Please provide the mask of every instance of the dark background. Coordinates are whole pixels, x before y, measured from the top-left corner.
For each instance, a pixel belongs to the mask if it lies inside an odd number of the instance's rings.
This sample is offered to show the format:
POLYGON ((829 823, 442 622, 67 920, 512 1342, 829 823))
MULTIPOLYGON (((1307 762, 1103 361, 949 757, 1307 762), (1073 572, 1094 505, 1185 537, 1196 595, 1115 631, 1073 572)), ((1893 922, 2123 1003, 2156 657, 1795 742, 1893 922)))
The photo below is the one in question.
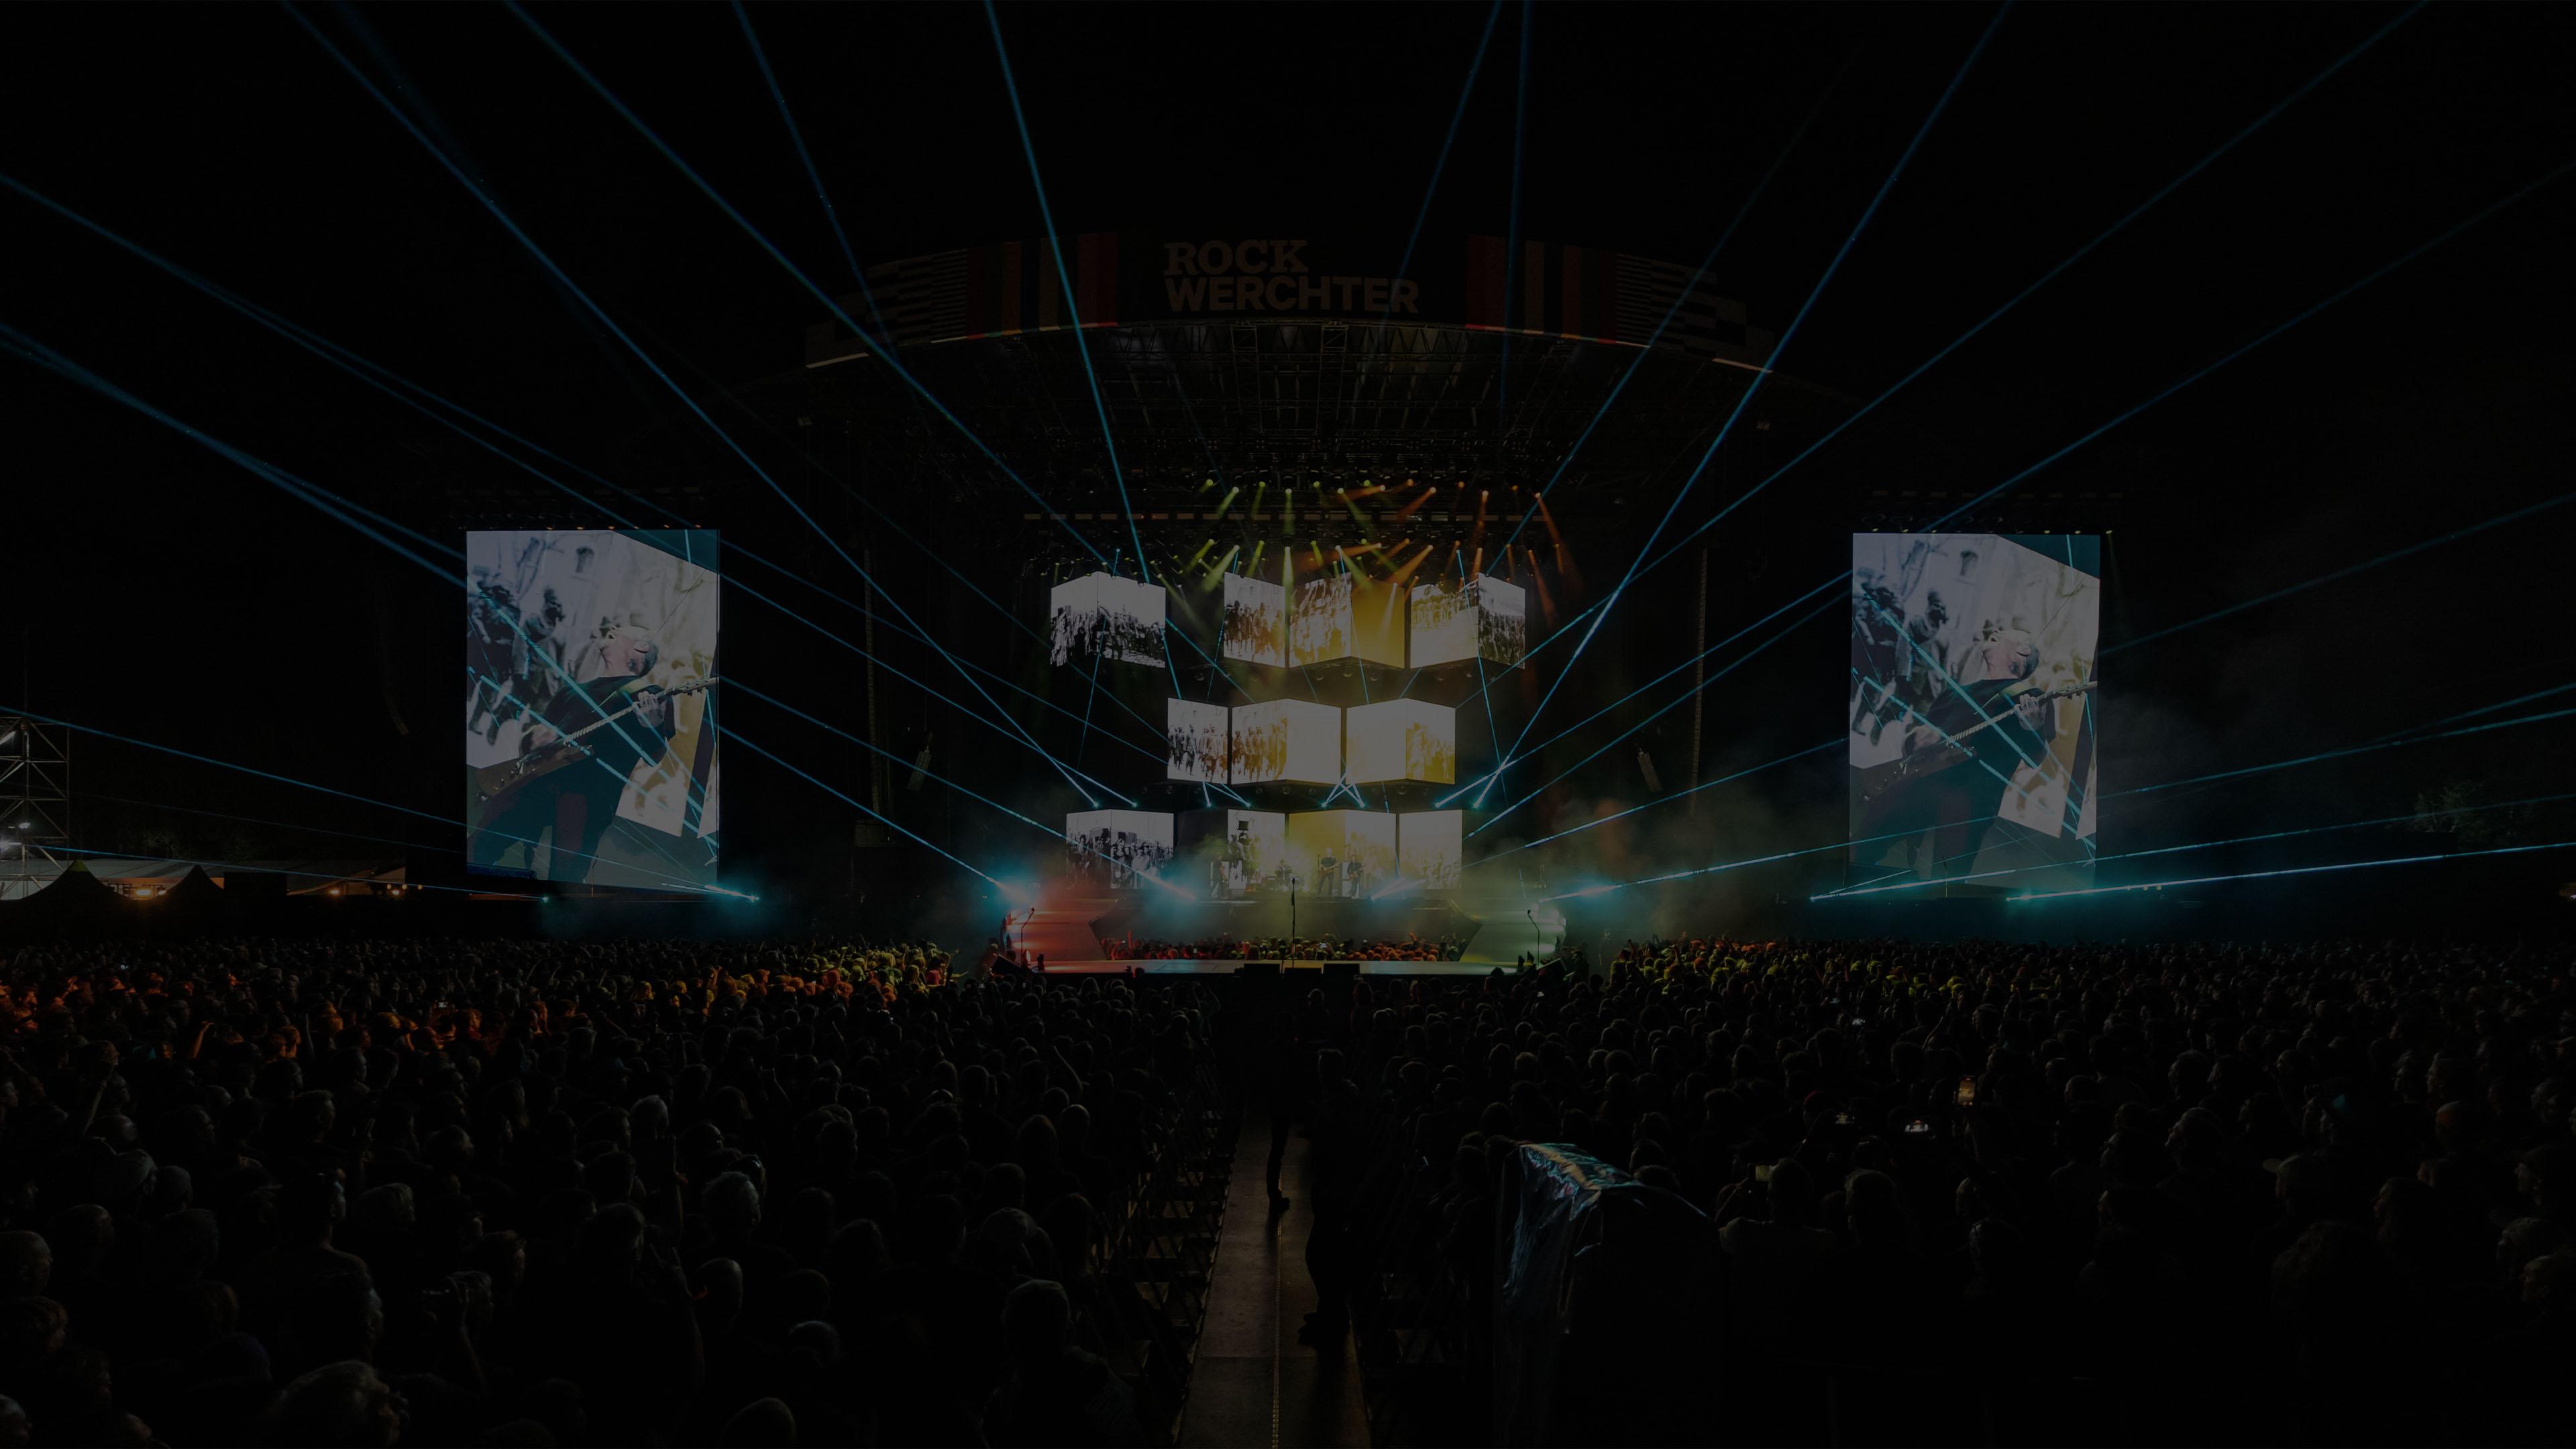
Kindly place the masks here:
MULTIPOLYGON (((1 173, 592 468, 702 480, 679 506, 838 591, 857 581, 279 7, 19 7, 0 20, 1 173)), ((2576 156, 2565 7, 2429 7, 1786 480, 1718 536, 1712 639, 1848 564, 1846 534, 1907 489, 1984 489, 2576 156)), ((0 648, 0 702, 451 815, 458 591, 183 438, 15 358, 1 357, 16 451, 0 489, 11 606, 0 648)), ((2569 488, 2571 182, 2542 190, 2050 467, 2020 491, 2095 493, 2111 540, 2109 645, 2555 497, 2569 488)), ((1782 333, 1994 12, 1971 6, 1592 6, 1506 7, 1421 231, 1426 250, 1513 230, 1516 89, 1528 29, 1517 234, 1695 262, 1814 106, 1817 118, 1712 270, 1760 326, 1782 333)), ((1801 378, 1863 402, 2401 12, 2384 6, 2020 7, 2008 16, 1778 362, 1801 378)), ((1001 17, 1059 229, 1326 234, 1402 251, 1490 10, 1485 5, 1189 7, 1003 6, 1001 17)), ((793 370, 816 303, 503 8, 375 5, 299 12, 404 103, 599 305, 722 418, 718 390, 793 370)), ((2333 749, 2576 678, 2564 576, 2570 510, 2549 512, 2119 654, 2106 669, 2105 789, 2333 749)), ((482 522, 474 481, 507 467, 16 195, 1 194, 0 317, 190 424, 440 538, 482 522)), ((754 7, 750 13, 862 264, 1044 230, 981 7, 754 7)), ((848 273, 730 7, 536 7, 530 12, 828 291, 848 273)), ((2103 827, 2113 851, 2487 801, 2576 790, 2562 719, 2128 802, 2103 827)), ((76 771, 78 844, 167 854, 379 851, 169 805, 451 845, 440 827, 85 738, 76 771)), ((1603 832, 1552 869, 1606 879, 1838 839, 1843 777, 1829 756, 1603 832)), ((1703 775, 1742 768, 1833 733, 1844 658, 1833 615, 1710 691, 1703 775)), ((849 809, 737 750, 728 756, 729 863, 805 893, 859 889, 849 809)), ((2362 831, 2138 863, 2137 879, 2576 838, 2564 812, 2468 817, 2491 837, 2362 831)), ((1626 601, 1548 716, 1547 734, 1683 657, 1676 579, 1626 601)), ((890 742, 1049 819, 1048 778, 929 700, 888 698, 890 742)), ((735 600, 726 649, 835 722, 855 722, 848 657, 735 600)), ((916 556, 885 574, 950 641, 1064 701, 1081 695, 916 556)), ((1499 834, 1521 840, 1648 797, 1624 743, 1499 834)), ((1591 598, 1617 577, 1669 498, 1575 495, 1591 598)), ((934 790, 903 807, 925 832, 979 861, 1044 845, 1029 829, 934 790)), ((849 480, 937 532, 923 542, 984 572, 992 524, 883 476, 849 480)), ((748 704, 731 718, 840 789, 863 790, 863 756, 748 704)), ((2525 904, 2576 872, 2564 852, 2464 862, 2453 885, 2525 904)), ((1676 516, 1686 527, 1754 481, 1721 460, 1676 516)), ((863 516, 821 481, 787 481, 855 549, 863 516)), ((1675 784, 1687 707, 1643 737, 1675 784)), ((1745 876, 1747 891, 1802 891, 1811 873, 1745 876)))

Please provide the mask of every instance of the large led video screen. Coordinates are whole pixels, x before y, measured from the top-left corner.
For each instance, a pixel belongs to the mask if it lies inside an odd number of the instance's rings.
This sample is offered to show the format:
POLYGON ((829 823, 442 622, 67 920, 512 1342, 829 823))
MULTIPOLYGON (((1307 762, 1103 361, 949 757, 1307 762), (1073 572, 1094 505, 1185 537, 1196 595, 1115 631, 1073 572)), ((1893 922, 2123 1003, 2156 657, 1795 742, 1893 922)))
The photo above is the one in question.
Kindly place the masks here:
POLYGON ((1284 584, 1230 572, 1223 579, 1222 657, 1278 667, 1286 663, 1287 591, 1284 584))
POLYGON ((1282 781, 1323 784, 1336 783, 1341 779, 1341 712, 1333 707, 1308 701, 1275 700, 1233 708, 1230 744, 1229 784, 1255 784, 1282 781))
POLYGON ((1403 813, 1397 816, 1401 879, 1419 883, 1425 891, 1446 891, 1458 889, 1463 869, 1463 814, 1458 809, 1403 813))
POLYGON ((1346 778, 1354 784, 1406 781, 1455 783, 1456 766, 1455 709, 1410 699, 1401 699, 1350 707, 1345 713, 1346 743, 1346 778))
POLYGON ((1423 668, 1470 659, 1478 653, 1476 614, 1463 584, 1453 577, 1445 581, 1412 587, 1409 592, 1410 641, 1409 658, 1412 667, 1423 668))
POLYGON ((464 737, 468 869, 481 874, 616 887, 700 889, 717 880, 720 836, 717 687, 722 584, 718 533, 698 530, 503 530, 470 532, 466 540, 466 717, 464 737))
POLYGON ((1052 586, 1050 593, 1050 662, 1061 666, 1085 658, 1155 665, 1164 664, 1165 595, 1163 588, 1099 571, 1052 586))
POLYGON ((1847 706, 1854 881, 1888 885, 1962 881, 2007 891, 2080 887, 2089 882, 2095 850, 2096 701, 2091 693, 2101 607, 2100 540, 2081 535, 1860 534, 1853 537, 1852 660, 1847 706))
POLYGON ((1329 810, 1288 815, 1286 858, 1302 892, 1323 898, 1362 899, 1396 886, 1397 844, 1396 817, 1383 811, 1329 810))
POLYGON ((1173 698, 1167 701, 1167 780, 1226 784, 1229 772, 1227 707, 1173 698))
POLYGON ((1094 888, 1116 891, 1142 888, 1150 878, 1159 878, 1174 856, 1174 817, 1164 813, 1114 809, 1069 813, 1066 818, 1067 871, 1076 881, 1094 888))
POLYGON ((1467 585, 1468 603, 1474 614, 1478 653, 1489 662, 1508 667, 1519 664, 1527 653, 1526 590, 1514 584, 1482 574, 1467 585))

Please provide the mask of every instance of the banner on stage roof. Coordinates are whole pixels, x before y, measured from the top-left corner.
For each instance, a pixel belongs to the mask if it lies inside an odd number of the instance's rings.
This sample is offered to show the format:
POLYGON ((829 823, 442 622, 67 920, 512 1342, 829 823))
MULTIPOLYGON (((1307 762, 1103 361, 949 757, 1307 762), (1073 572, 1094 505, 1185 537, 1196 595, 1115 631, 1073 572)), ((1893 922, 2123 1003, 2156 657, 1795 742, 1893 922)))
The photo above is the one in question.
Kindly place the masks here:
POLYGON ((1287 591, 1284 584, 1230 572, 1223 578, 1223 658, 1276 666, 1286 664, 1287 591))
POLYGON ((1099 571, 1054 585, 1050 591, 1050 660, 1060 666, 1087 659, 1158 665, 1164 664, 1165 595, 1163 588, 1099 571))
POLYGON ((1226 784, 1228 773, 1228 709, 1224 706, 1173 698, 1167 701, 1167 780, 1226 784))
POLYGON ((1330 706, 1302 700, 1273 700, 1232 709, 1228 782, 1234 784, 1285 782, 1332 784, 1341 780, 1341 711, 1330 706))
POLYGON ((1463 867, 1463 813, 1457 810, 1400 813, 1397 818, 1401 878, 1420 884, 1425 891, 1450 891, 1459 888, 1463 867))
POLYGON ((1067 870, 1077 879, 1105 890, 1134 890, 1159 877, 1174 856, 1174 821, 1170 814, 1114 809, 1070 813, 1066 818, 1067 870))
POLYGON ((1353 784, 1411 781, 1447 784, 1456 782, 1455 709, 1408 698, 1349 707, 1345 713, 1346 743, 1346 778, 1353 784))
POLYGON ((1420 246, 1402 276, 1390 274, 1382 247, 1339 239, 1221 234, 1087 233, 1050 241, 1009 241, 876 264, 867 269, 868 291, 839 298, 839 315, 813 322, 806 332, 806 365, 814 368, 868 356, 877 346, 852 328, 855 321, 897 348, 977 338, 1162 322, 1381 320, 1659 348, 1746 367, 1760 366, 1774 348, 1771 334, 1749 325, 1743 304, 1719 295, 1703 269, 1604 250, 1523 239, 1516 255, 1503 237, 1472 235, 1420 246))
POLYGON ((718 535, 713 530, 481 530, 466 535, 466 681, 467 865, 472 872, 530 879, 652 889, 702 889, 716 883, 721 828, 716 687, 722 586, 718 535))
POLYGON ((1952 881, 2012 893, 2089 885, 2095 851, 2095 790, 2098 702, 2092 692, 2102 593, 2099 538, 2079 535, 1865 534, 1853 536, 1852 659, 1847 699, 1854 879, 1882 886, 1952 881))
POLYGON ((1326 810, 1288 815, 1286 857, 1303 893, 1329 899, 1364 899, 1396 884, 1397 846, 1396 816, 1384 812, 1353 810, 1326 810))

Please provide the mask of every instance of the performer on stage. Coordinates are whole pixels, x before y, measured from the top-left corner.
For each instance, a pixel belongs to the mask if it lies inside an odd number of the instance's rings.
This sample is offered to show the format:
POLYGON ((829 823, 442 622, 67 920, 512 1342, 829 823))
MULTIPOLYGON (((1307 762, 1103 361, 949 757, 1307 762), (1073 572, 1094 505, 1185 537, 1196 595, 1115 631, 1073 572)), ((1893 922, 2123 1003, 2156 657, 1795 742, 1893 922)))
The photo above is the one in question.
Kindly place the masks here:
MULTIPOLYGON (((1942 861, 1968 869, 2002 806, 2014 772, 2044 757, 2056 730, 2054 704, 2039 699, 2028 680, 2038 664, 2035 642, 2026 632, 2006 630, 1968 646, 1962 663, 1969 678, 1955 680, 1909 719, 1900 760, 1877 766, 1862 775, 1865 800, 1872 776, 1893 771, 1875 798, 1865 803, 1854 834, 1863 840, 1894 832, 1932 831, 1929 854, 1917 858, 1916 876, 1929 879, 1942 861)), ((1916 848, 1911 840, 1899 843, 1906 851, 1916 848)))
MULTIPOLYGON (((625 694, 658 662, 658 647, 648 632, 618 627, 598 643, 602 674, 559 692, 522 737, 522 757, 599 724, 569 747, 586 751, 587 757, 527 780, 496 798, 477 824, 470 847, 471 864, 491 869, 511 847, 533 841, 551 827, 553 852, 545 879, 586 880, 599 840, 612 821, 637 766, 659 759, 676 729, 674 699, 649 685, 625 694)), ((526 857, 534 874, 534 845, 526 857)))

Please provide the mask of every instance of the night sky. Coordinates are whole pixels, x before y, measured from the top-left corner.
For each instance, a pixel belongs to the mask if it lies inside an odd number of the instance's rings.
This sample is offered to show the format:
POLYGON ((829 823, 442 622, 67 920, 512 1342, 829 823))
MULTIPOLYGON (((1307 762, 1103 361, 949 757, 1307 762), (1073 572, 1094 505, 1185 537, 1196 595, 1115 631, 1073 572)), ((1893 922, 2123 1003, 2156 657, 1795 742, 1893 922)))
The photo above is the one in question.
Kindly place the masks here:
MULTIPOLYGON (((674 428, 679 406, 282 7, 16 6, 0 24, 0 174, 569 456, 605 470, 674 428)), ((1832 569, 1872 489, 1986 488, 2576 158, 2576 14, 2556 5, 2424 8, 1791 477, 1798 536, 1758 541, 1789 578, 1832 569)), ((0 711, 12 704, 435 811, 452 811, 455 590, 185 439, 16 357, 0 356, 16 457, 0 480, 11 608, 0 634, 0 711)), ((2576 176, 2545 187, 2050 467, 2028 489, 2114 492, 2107 646, 2549 500, 2571 489, 2576 176)), ((1505 7, 1423 226, 1425 246, 1513 230, 1516 94, 1527 59, 1517 233, 1694 263, 1778 162, 1711 274, 1764 328, 1783 333, 1995 13, 1985 6, 1584 6, 1505 7)), ((2384 26, 2397 6, 2024 6, 2008 13, 1778 361, 1787 371, 1863 403, 2384 26)), ((1003 6, 1000 15, 1059 230, 1328 235, 1397 255, 1414 223, 1490 8, 1458 6, 1003 6)), ((444 4, 298 11, 456 156, 581 287, 694 392, 790 371, 817 304, 504 7, 444 4)), ((2573 507, 2549 511, 2116 655, 2106 667, 2106 789, 2327 750, 2576 679, 2566 580, 2573 507)), ((493 461, 20 195, 0 191, 0 320, 196 427, 431 535, 464 529, 451 485, 493 461)), ((1043 232, 984 9, 963 5, 753 6, 749 13, 862 264, 1043 232)), ((848 290, 846 267, 730 6, 533 6, 529 12, 828 291, 848 290)), ((2482 801, 2576 789, 2576 720, 2559 720, 2141 801, 2104 828, 2115 849, 2393 813, 2445 788, 2482 801)), ((441 828, 85 741, 78 771, 84 844, 299 851, 374 853, 105 799, 174 803, 437 842, 441 828)), ((1833 730, 1844 648, 1825 626, 1710 699, 1710 773, 1833 730)), ((1748 786, 1738 835, 1667 842, 1675 850, 1821 844, 1842 818, 1838 771, 1748 786)), ((724 478, 709 448, 710 525, 829 566, 772 498, 724 478)), ((1604 682, 1667 668, 1676 636, 1632 622, 1594 647, 1604 682)), ((2229 858, 2237 869, 2395 854, 2409 836, 2353 836, 2229 858)), ((2564 853, 2496 868, 2517 890, 2576 876, 2564 853)), ((1579 801, 1638 798, 1622 746, 1579 801)), ((2564 810, 2514 822, 2498 840, 2576 839, 2564 810)), ((1685 523, 1744 482, 1719 469, 1685 523)), ((1604 544, 1587 570, 1597 591, 1625 562, 1604 544)), ((749 800, 793 801, 743 765, 749 800)), ((1639 542, 1661 500, 1626 500, 1639 542)))

